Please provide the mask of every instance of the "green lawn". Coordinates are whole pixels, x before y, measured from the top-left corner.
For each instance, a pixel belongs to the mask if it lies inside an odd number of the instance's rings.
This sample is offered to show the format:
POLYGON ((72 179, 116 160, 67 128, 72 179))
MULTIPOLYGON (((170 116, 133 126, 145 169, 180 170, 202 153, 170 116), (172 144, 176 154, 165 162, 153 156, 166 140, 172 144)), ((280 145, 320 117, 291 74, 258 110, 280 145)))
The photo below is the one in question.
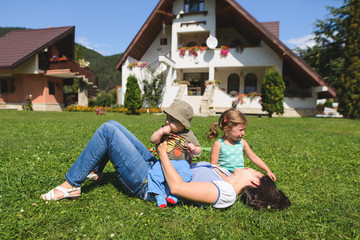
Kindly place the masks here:
MULTIPOLYGON (((104 116, 97 116, 93 113, 61 112, 24 112, 0 110, 0 239, 111 239, 158 239, 163 238, 186 239, 338 239, 360 239, 360 121, 343 119, 286 118, 249 117, 249 124, 245 137, 253 149, 267 164, 277 176, 277 184, 290 198, 292 205, 289 209, 282 211, 255 211, 238 201, 228 210, 218 210, 211 208, 200 208, 189 205, 180 204, 175 207, 159 210, 153 202, 146 202, 125 195, 119 191, 115 173, 110 163, 105 170, 105 178, 98 182, 85 181, 82 187, 83 196, 77 201, 45 202, 38 197, 64 181, 63 176, 84 148, 94 132, 103 123, 112 119, 120 122, 136 135, 147 147, 151 146, 149 139, 152 132, 162 125, 165 119, 164 115, 149 115, 131 116, 115 113, 109 113, 104 116)), ((211 147, 212 143, 206 141, 205 135, 211 122, 217 121, 217 117, 195 117, 192 123, 194 131, 203 147, 211 147)), ((201 160, 209 160, 209 152, 204 152, 201 160)), ((246 166, 254 167, 248 160, 246 166)))

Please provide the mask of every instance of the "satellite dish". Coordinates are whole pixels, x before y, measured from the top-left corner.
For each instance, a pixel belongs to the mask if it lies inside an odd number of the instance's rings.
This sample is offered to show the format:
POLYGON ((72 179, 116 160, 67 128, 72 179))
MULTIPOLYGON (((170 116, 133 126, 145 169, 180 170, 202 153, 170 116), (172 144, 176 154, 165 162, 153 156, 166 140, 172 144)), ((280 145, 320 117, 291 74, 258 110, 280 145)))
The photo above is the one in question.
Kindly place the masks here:
POLYGON ((218 43, 218 41, 215 37, 211 36, 209 37, 208 37, 206 41, 206 45, 207 45, 209 49, 215 49, 217 47, 218 43))

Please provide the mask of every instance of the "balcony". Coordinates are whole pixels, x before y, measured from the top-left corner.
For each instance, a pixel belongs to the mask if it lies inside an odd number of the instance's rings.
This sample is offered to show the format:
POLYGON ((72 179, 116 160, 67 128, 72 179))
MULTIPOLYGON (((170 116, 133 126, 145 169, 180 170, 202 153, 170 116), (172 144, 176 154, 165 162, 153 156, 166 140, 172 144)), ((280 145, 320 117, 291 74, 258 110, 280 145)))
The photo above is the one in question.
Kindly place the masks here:
POLYGON ((275 53, 270 49, 266 47, 260 46, 253 47, 246 47, 242 49, 234 48, 230 48, 226 57, 221 54, 221 48, 200 50, 201 49, 197 50, 195 54, 191 51, 178 50, 172 54, 172 59, 176 64, 176 68, 188 69, 193 68, 207 68, 211 66, 218 67, 229 67, 252 66, 273 66, 274 62, 281 65, 281 60, 276 53, 275 53))
POLYGON ((84 76, 89 80, 87 81, 93 82, 96 86, 97 84, 97 77, 95 73, 89 68, 84 68, 79 66, 81 65, 77 63, 74 63, 73 61, 66 58, 64 59, 59 58, 55 60, 50 60, 50 64, 48 70, 46 71, 46 75, 51 76, 65 78, 72 78, 84 76))

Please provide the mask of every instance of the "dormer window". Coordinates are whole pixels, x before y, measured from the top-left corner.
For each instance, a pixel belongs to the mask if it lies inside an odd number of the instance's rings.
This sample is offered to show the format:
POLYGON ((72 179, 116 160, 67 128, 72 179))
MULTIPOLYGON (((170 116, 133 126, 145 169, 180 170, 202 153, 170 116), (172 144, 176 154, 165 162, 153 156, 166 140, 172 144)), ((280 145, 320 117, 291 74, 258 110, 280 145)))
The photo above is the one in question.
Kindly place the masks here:
POLYGON ((185 13, 194 12, 199 12, 204 11, 204 0, 184 0, 184 11, 185 13))

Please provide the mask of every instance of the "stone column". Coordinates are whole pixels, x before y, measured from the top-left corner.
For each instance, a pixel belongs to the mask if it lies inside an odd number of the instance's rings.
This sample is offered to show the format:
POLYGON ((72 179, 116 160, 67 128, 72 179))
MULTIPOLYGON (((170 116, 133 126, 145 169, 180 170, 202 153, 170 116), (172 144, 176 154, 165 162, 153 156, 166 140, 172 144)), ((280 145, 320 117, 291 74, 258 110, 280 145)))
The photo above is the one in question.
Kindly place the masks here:
POLYGON ((79 83, 78 96, 78 105, 88 107, 88 93, 87 84, 83 79, 79 79, 79 83))

